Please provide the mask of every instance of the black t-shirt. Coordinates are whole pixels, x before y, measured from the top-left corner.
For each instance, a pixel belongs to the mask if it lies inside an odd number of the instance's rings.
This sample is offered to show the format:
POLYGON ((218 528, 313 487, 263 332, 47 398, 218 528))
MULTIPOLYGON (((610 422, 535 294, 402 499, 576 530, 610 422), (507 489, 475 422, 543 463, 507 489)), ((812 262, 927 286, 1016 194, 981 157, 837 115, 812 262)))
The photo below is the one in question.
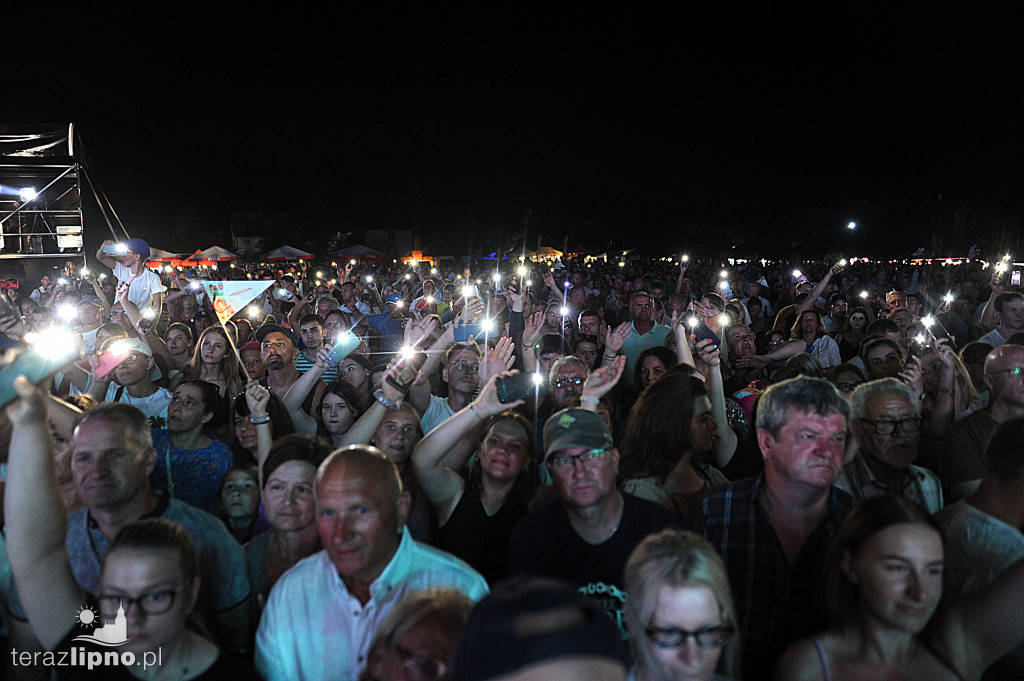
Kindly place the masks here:
POLYGON ((615 533, 602 544, 592 545, 583 540, 572 526, 561 502, 557 501, 523 519, 512 533, 509 548, 509 574, 526 573, 562 579, 577 587, 580 592, 602 603, 607 613, 619 627, 624 639, 627 638, 622 609, 625 600, 624 567, 634 548, 647 536, 667 528, 682 529, 678 515, 661 505, 624 493, 623 516, 615 533))

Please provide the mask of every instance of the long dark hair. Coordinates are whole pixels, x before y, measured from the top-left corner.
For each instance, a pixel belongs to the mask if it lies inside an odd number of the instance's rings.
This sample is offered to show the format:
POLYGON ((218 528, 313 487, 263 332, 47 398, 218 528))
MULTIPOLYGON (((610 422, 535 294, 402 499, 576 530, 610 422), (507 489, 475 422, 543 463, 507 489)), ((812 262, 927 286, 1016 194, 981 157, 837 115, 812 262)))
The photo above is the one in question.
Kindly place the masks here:
POLYGON ((707 397, 708 393, 703 381, 682 370, 673 369, 643 391, 630 412, 621 446, 622 453, 619 480, 649 477, 654 477, 660 482, 666 478, 679 462, 682 455, 691 448, 693 439, 689 429, 696 402, 700 397, 707 397))

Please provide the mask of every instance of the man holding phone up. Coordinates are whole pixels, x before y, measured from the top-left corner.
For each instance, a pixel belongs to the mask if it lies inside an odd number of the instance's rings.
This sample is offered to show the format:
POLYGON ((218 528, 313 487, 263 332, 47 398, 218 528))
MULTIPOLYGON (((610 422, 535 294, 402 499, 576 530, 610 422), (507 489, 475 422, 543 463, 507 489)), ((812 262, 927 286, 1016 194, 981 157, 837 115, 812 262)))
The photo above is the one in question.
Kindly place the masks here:
POLYGON ((162 284, 159 275, 146 268, 146 261, 150 254, 150 248, 143 239, 134 238, 126 240, 123 244, 116 244, 110 240, 104 241, 96 253, 97 260, 112 270, 120 285, 128 283, 128 300, 132 302, 141 313, 150 308, 158 316, 162 305, 165 288, 162 284))

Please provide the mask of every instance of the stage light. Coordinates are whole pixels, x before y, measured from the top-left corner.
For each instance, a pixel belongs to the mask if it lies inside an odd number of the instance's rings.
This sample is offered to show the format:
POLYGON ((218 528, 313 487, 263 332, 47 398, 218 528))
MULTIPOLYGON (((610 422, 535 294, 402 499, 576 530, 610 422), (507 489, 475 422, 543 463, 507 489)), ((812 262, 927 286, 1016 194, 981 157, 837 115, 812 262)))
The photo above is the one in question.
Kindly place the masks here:
POLYGON ((37 198, 38 195, 35 189, 31 187, 26 187, 19 190, 19 197, 22 201, 26 203, 32 201, 37 198))

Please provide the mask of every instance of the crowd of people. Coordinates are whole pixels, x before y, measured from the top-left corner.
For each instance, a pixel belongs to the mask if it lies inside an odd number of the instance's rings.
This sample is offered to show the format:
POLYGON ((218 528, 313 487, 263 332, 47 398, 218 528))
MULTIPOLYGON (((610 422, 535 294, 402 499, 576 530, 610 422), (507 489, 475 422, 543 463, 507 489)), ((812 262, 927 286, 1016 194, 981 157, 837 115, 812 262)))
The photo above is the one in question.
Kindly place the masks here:
POLYGON ((778 262, 674 256, 631 261, 583 256, 542 263, 516 258, 459 264, 330 262, 222 267, 217 271, 149 268, 143 239, 98 249, 99 273, 68 266, 60 279, 0 292, 0 331, 8 362, 56 330, 73 331, 82 351, 53 375, 14 378, 3 419, 4 565, 0 565, 0 597, 5 605, 8 679, 81 678, 452 680, 581 678, 650 681, 729 679, 1016 679, 1024 677, 1024 628, 1014 617, 1024 600, 1024 298, 1012 265, 973 260, 778 262), (157 670, 130 665, 89 670, 39 662, 76 649, 82 631, 125 621, 124 653, 161 655, 157 670), (232 319, 221 319, 200 280, 274 281, 232 319))

